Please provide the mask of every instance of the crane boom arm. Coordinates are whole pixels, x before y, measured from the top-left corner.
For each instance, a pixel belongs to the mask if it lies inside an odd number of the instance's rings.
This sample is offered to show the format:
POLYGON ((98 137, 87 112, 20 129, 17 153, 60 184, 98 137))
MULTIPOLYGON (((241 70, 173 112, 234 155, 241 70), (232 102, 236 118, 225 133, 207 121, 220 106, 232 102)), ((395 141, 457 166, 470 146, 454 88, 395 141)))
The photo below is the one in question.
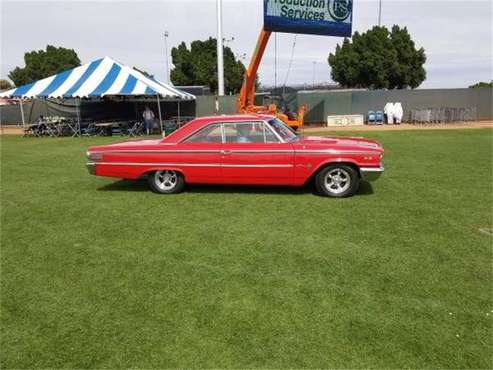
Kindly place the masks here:
POLYGON ((244 80, 238 99, 237 104, 237 108, 239 112, 245 112, 246 108, 250 106, 254 105, 255 86, 255 82, 259 66, 266 48, 268 42, 272 31, 267 31, 262 29, 258 38, 256 47, 248 68, 245 72, 244 80))
POLYGON ((237 101, 237 113, 247 113, 266 114, 275 116, 280 119, 286 124, 294 129, 296 129, 304 124, 304 115, 307 109, 306 103, 299 107, 297 115, 295 119, 291 119, 288 115, 277 111, 277 107, 275 103, 268 106, 255 106, 254 102, 255 94, 255 83, 259 66, 265 51, 268 42, 272 32, 262 29, 258 38, 256 47, 248 68, 245 72, 243 83, 237 101))

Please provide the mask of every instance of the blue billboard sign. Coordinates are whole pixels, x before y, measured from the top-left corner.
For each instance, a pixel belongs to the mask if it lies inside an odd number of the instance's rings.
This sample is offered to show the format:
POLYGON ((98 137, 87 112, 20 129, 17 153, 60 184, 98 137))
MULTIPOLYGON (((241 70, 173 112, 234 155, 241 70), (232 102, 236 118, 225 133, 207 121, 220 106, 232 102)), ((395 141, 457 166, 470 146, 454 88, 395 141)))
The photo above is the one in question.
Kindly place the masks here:
POLYGON ((264 0, 264 29, 269 31, 306 34, 350 37, 352 30, 352 0, 264 0))

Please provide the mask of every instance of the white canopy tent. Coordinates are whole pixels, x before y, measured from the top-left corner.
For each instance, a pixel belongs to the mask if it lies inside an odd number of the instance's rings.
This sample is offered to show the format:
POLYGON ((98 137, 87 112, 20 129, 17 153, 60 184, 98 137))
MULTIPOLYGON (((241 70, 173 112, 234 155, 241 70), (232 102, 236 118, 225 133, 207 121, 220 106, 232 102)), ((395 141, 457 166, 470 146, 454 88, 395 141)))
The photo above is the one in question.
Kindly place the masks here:
POLYGON ((49 98, 76 99, 78 126, 80 132, 80 98, 99 98, 107 96, 146 97, 156 97, 160 122, 162 126, 162 118, 160 106, 160 99, 188 100, 194 100, 196 96, 177 89, 170 84, 166 84, 135 69, 122 64, 109 57, 104 57, 80 66, 40 80, 11 89, 0 94, 0 97, 15 98, 20 99, 21 114, 24 126, 25 122, 22 101, 26 99, 39 98, 49 98))

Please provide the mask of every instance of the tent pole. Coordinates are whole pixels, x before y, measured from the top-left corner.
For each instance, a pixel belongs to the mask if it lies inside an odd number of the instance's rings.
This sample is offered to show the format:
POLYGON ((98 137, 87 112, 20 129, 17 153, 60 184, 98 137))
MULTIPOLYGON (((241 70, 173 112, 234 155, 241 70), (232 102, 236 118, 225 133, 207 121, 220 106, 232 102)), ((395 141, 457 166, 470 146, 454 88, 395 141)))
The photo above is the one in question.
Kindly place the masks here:
POLYGON ((157 100, 158 111, 160 126, 160 128, 162 136, 165 136, 165 133, 163 129, 162 120, 162 116, 160 104, 159 94, 156 94, 157 100))
POLYGON ((76 98, 76 105, 77 123, 77 135, 80 136, 81 136, 81 132, 80 113, 80 98, 76 98))
POLYGON ((23 106, 23 101, 21 97, 20 102, 20 107, 22 123, 23 128, 25 128, 25 118, 23 106))
POLYGON ((178 100, 178 124, 179 126, 181 122, 180 111, 180 100, 178 100))

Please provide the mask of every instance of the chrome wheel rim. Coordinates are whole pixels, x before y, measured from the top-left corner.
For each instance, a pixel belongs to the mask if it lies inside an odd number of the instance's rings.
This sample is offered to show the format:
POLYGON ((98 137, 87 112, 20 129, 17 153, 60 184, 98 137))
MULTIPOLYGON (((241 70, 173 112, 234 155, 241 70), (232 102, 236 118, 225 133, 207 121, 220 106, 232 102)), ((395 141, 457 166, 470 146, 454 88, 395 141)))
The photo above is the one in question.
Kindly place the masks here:
POLYGON ((330 193, 339 194, 344 192, 349 189, 351 183, 351 179, 350 174, 345 170, 340 168, 336 168, 329 171, 325 176, 324 183, 326 188, 330 193))
POLYGON ((154 179, 157 186, 162 190, 168 191, 173 189, 177 184, 178 178, 178 176, 176 172, 171 170, 165 170, 163 171, 157 171, 154 175, 154 179))

